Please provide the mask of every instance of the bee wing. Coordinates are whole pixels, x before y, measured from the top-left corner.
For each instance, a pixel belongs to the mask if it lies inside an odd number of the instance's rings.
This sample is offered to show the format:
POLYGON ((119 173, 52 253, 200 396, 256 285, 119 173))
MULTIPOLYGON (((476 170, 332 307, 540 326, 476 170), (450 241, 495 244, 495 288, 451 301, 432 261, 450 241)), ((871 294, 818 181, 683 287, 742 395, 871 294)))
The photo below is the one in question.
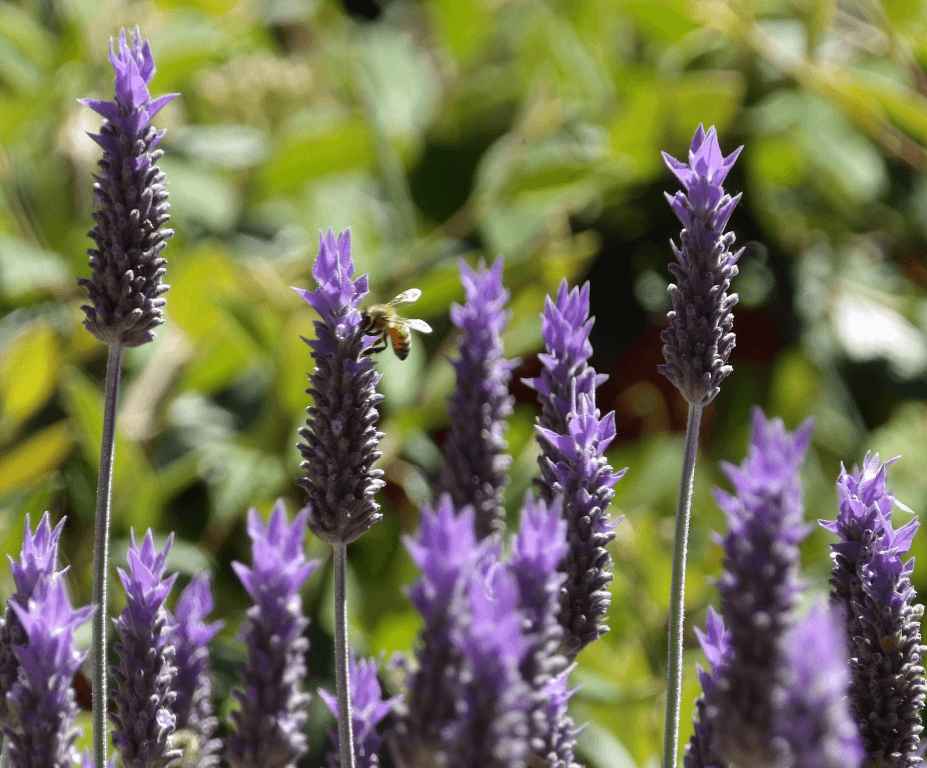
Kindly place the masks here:
POLYGON ((432 328, 428 323, 420 319, 404 319, 404 324, 409 328, 424 333, 432 333, 432 328))
POLYGON ((388 306, 395 306, 415 302, 421 295, 421 289, 413 288, 403 292, 398 295, 388 303, 388 306))

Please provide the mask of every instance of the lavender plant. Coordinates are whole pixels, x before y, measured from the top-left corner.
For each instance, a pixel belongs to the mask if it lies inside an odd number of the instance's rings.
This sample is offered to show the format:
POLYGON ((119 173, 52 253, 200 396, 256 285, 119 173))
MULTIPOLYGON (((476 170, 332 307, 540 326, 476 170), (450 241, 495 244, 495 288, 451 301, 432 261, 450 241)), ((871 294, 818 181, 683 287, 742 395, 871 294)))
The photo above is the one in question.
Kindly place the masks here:
POLYGON ((500 256, 489 270, 482 261, 475 271, 462 260, 458 263, 466 297, 465 305, 453 305, 450 312, 451 320, 461 332, 457 345, 459 356, 455 362, 456 386, 449 403, 450 430, 443 452, 444 461, 439 480, 440 491, 450 494, 458 510, 469 504, 475 508, 477 537, 499 536, 504 526, 503 492, 508 480, 507 471, 512 459, 505 453, 506 418, 512 413, 513 399, 509 392, 511 373, 516 361, 505 360, 501 337, 511 315, 504 307, 510 295, 502 283, 503 260, 500 256))
POLYGON ((160 256, 173 232, 163 228, 169 218, 165 177, 156 164, 163 152, 156 147, 164 135, 149 122, 177 93, 153 99, 147 88, 156 72, 150 46, 136 26, 133 46, 128 45, 124 29, 120 33, 118 51, 110 44, 110 59, 115 71, 115 97, 112 102, 92 99, 79 100, 104 118, 100 133, 90 135, 104 149, 94 187, 96 209, 93 215, 95 224, 89 234, 97 247, 88 250, 92 277, 79 279, 78 283, 87 288, 91 304, 83 307, 86 317, 83 325, 98 339, 109 345, 94 543, 94 604, 98 609, 94 617, 92 655, 93 679, 94 765, 100 768, 106 763, 105 726, 108 683, 105 668, 107 581, 112 472, 115 443, 115 421, 123 348, 138 346, 154 339, 154 329, 163 322, 165 260, 160 256))
POLYGON ((248 517, 248 531, 252 544, 252 567, 233 561, 233 568, 254 604, 248 611, 239 635, 247 646, 248 662, 237 669, 245 688, 233 692, 241 707, 230 715, 236 730, 227 737, 225 757, 234 768, 292 768, 307 751, 306 727, 310 697, 301 684, 307 673, 305 657, 309 642, 303 635, 309 621, 303 615, 299 590, 318 565, 318 561, 307 561, 303 541, 310 512, 303 510, 288 524, 284 502, 279 500, 266 526, 256 509, 250 509, 248 517))
POLYGON ((683 225, 679 247, 671 243, 677 262, 669 267, 679 282, 668 286, 673 308, 668 314, 670 327, 663 332, 665 364, 658 369, 671 380, 689 404, 687 431, 676 518, 670 610, 668 673, 663 768, 675 768, 677 760, 682 682, 685 568, 693 481, 702 409, 718 394, 720 382, 732 371, 727 361, 735 342, 732 311, 738 296, 727 292, 731 281, 737 272, 736 262, 742 252, 731 253, 735 235, 723 231, 741 195, 731 198, 724 190, 722 184, 740 153, 740 147, 726 158, 722 155, 714 127, 707 132, 699 125, 690 147, 687 164, 663 153, 664 160, 685 189, 666 199, 683 225))
POLYGON ((116 709, 111 713, 113 741, 125 768, 164 768, 182 755, 171 743, 176 721, 174 705, 176 690, 175 648, 171 641, 174 623, 164 605, 178 574, 164 578, 167 557, 173 538, 172 533, 160 552, 156 552, 152 533, 149 529, 140 547, 136 544, 133 532, 127 555, 128 571, 119 568, 118 572, 126 594, 127 604, 115 623, 119 639, 113 644, 120 661, 109 670, 116 685, 111 693, 116 709))
POLYGON ((843 469, 837 483, 840 504, 836 521, 820 521, 821 525, 841 539, 832 546, 834 562, 831 598, 844 612, 850 647, 850 708, 861 733, 867 767, 905 768, 922 764, 919 746, 921 729, 920 714, 927 693, 923 657, 927 648, 921 643, 920 622, 924 608, 914 603, 915 592, 911 582, 914 560, 902 561, 920 524, 916 517, 896 530, 892 521, 893 506, 908 511, 887 488, 887 468, 894 460, 881 464, 878 455, 867 454, 861 470, 855 466, 851 474, 843 469))

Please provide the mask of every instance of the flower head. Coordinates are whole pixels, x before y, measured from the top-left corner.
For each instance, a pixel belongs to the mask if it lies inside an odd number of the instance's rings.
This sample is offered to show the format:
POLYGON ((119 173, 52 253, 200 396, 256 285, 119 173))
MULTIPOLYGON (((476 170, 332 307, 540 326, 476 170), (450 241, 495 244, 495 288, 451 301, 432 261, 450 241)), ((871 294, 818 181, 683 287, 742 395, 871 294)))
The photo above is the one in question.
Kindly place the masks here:
POLYGON ((383 487, 382 471, 372 467, 380 456, 378 444, 383 435, 375 427, 378 417, 376 406, 382 398, 375 389, 380 378, 370 357, 363 354, 371 340, 361 330, 362 320, 358 305, 367 293, 367 276, 353 280, 354 268, 350 248, 350 232, 343 232, 336 242, 333 231, 320 238, 320 251, 312 270, 319 287, 313 292, 295 289, 321 316, 315 323, 316 340, 304 340, 311 347, 316 369, 310 376, 309 394, 313 397, 306 426, 298 432, 305 442, 298 445, 303 458, 301 465, 307 476, 296 481, 308 493, 309 529, 323 541, 351 543, 382 518, 374 495, 383 487))
POLYGON ((156 148, 164 133, 150 125, 150 121, 177 93, 153 99, 147 89, 156 71, 150 47, 136 27, 133 46, 128 46, 125 30, 121 31, 117 50, 111 43, 110 60, 116 72, 114 101, 78 100, 104 117, 100 133, 90 135, 104 150, 94 190, 98 207, 93 216, 96 223, 89 235, 97 246, 89 251, 92 276, 77 281, 88 290, 92 304, 82 307, 86 315, 85 327, 104 343, 133 347, 153 340, 155 327, 163 323, 164 299, 158 298, 169 289, 162 281, 166 262, 160 255, 174 231, 162 228, 169 218, 164 175, 156 164, 164 152, 156 148))
POLYGON ((500 256, 489 270, 483 262, 474 270, 461 260, 459 266, 466 297, 465 305, 453 305, 450 312, 451 320, 461 332, 458 342, 459 357, 455 362, 456 386, 449 403, 450 431, 444 449, 444 464, 440 479, 441 490, 450 494, 458 509, 471 504, 474 508, 478 538, 499 534, 504 524, 503 492, 508 480, 507 473, 511 460, 506 453, 506 418, 512 413, 513 399, 508 390, 514 361, 505 359, 501 336, 511 315, 504 308, 510 294, 502 285, 503 260, 500 256))
POLYGON ((116 684, 110 691, 116 706, 110 716, 114 727, 113 740, 125 768, 164 768, 181 754, 170 745, 176 720, 173 710, 175 683, 174 648, 170 642, 173 624, 164 604, 178 574, 164 578, 167 557, 173 538, 172 533, 159 553, 155 548, 152 532, 148 530, 140 548, 136 543, 133 532, 127 553, 128 571, 119 568, 118 573, 126 593, 126 606, 114 624, 119 637, 114 646, 120 661, 110 667, 110 672, 116 684))
POLYGON ((22 604, 15 601, 10 603, 28 639, 26 643, 14 647, 20 664, 18 677, 8 694, 8 704, 18 719, 18 727, 6 726, 4 730, 4 749, 9 749, 12 764, 18 768, 70 768, 77 756, 73 744, 79 733, 74 724, 79 712, 71 682, 87 653, 75 648, 74 633, 95 611, 93 605, 75 610, 71 607, 63 579, 59 573, 39 577, 29 600, 22 604))
POLYGON ((670 325, 662 334, 666 363, 658 369, 672 381, 689 403, 706 405, 718 394, 720 382, 732 371, 728 360, 735 343, 732 310, 738 299, 737 295, 727 293, 731 281, 737 273, 736 262, 742 252, 730 253, 735 238, 733 233, 723 233, 729 218, 740 199, 740 194, 732 198, 724 192, 722 184, 740 153, 740 147, 725 158, 721 153, 715 129, 711 128, 706 134, 701 124, 695 134, 689 153, 688 163, 681 163, 663 152, 664 160, 686 190, 666 198, 682 224, 681 247, 671 244, 678 263, 671 263, 669 268, 679 282, 669 287, 673 308, 668 315, 670 325))
POLYGON ((684 759, 684 768, 710 768, 724 765, 723 759, 716 753, 714 734, 712 723, 715 719, 716 703, 719 693, 717 679, 725 674, 730 661, 731 649, 731 633, 725 629, 723 619, 709 606, 705 633, 696 627, 696 635, 710 665, 710 671, 697 665, 698 676, 704 694, 696 700, 697 717, 694 721, 694 732, 686 749, 684 759))
POLYGON ((304 616, 299 592, 305 581, 318 565, 318 561, 307 560, 303 542, 308 514, 306 510, 301 511, 290 525, 287 521, 285 506, 281 499, 275 506, 266 526, 255 508, 249 511, 248 531, 252 544, 252 568, 235 561, 232 567, 255 604, 248 611, 239 636, 247 644, 248 662, 237 669, 244 688, 233 692, 241 707, 231 715, 236 731, 227 738, 225 757, 234 768, 293 768, 308 749, 305 731, 310 697, 301 684, 306 675, 305 656, 309 642, 303 634, 309 622, 304 616))

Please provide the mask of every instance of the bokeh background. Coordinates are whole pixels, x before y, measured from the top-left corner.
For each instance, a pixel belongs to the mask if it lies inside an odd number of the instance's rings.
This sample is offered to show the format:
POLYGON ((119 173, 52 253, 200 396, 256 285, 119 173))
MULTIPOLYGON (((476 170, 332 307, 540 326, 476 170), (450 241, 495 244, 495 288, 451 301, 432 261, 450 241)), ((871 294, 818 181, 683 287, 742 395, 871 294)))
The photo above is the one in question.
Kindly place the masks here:
MULTIPOLYGON (((927 179, 927 17, 922 0, 888 2, 657 0, 165 0, 131 3, 100 0, 0 2, 0 549, 17 553, 25 514, 70 518, 62 547, 78 602, 88 602, 106 348, 80 326, 93 179, 99 149, 84 134, 99 128, 99 118, 75 99, 112 97, 109 38, 138 24, 152 46, 158 70, 151 92, 182 94, 159 115, 175 234, 168 246, 168 318, 155 343, 126 352, 114 483, 114 553, 120 563, 130 528, 177 532, 170 563, 183 577, 210 568, 225 629, 214 645, 216 692, 223 715, 243 650, 234 636, 247 603, 228 563, 249 556, 243 516, 250 505, 266 513, 277 496, 301 507, 296 433, 304 418, 312 312, 287 286, 314 287, 310 272, 319 229, 352 229, 355 261, 380 302, 413 285, 424 295, 409 312, 432 323, 436 333, 415 339, 407 362, 382 354, 383 521, 350 549, 350 623, 354 648, 372 654, 411 650, 420 623, 402 589, 417 577, 400 539, 415 530, 446 431, 454 337, 446 314, 461 297, 456 261, 504 256, 513 317, 505 338, 509 356, 522 358, 513 387, 518 402, 507 435, 514 460, 506 500, 512 522, 536 471, 534 395, 517 380, 537 373, 542 299, 563 280, 592 280, 594 365, 611 377, 598 394, 601 409, 616 411, 619 436, 608 455, 616 468, 628 467, 611 512, 618 517, 610 633, 580 654, 572 712, 589 726, 580 740, 583 761, 599 768, 653 765, 661 749, 670 556, 685 415, 682 399, 656 371, 667 304, 669 241, 680 229, 662 195, 678 188, 659 157, 661 148, 682 159, 698 123, 717 126, 724 152, 746 147, 726 186, 744 196, 730 223, 746 250, 740 262, 733 371, 704 417, 695 492, 688 584, 686 717, 698 691, 694 664, 703 660, 690 627, 703 624, 721 559, 711 532, 725 529, 710 488, 726 484, 717 462, 742 460, 755 403, 794 426, 811 415, 818 424, 804 474, 808 520, 835 515, 839 462, 858 463, 869 450, 903 458, 890 471, 897 496, 918 513, 927 504, 927 179)), ((331 568, 325 564, 303 593, 312 621, 311 686, 332 684, 331 568)), ((826 591, 829 534, 817 529, 803 547, 809 594, 826 591)), ((321 764, 331 719, 315 698, 310 766, 321 764)), ((927 535, 920 533, 912 551, 924 562, 927 535)), ((915 570, 917 591, 927 594, 927 570, 915 570)), ((111 614, 123 606, 119 589, 113 589, 111 614)), ((2 595, 13 588, 4 569, 2 595)))

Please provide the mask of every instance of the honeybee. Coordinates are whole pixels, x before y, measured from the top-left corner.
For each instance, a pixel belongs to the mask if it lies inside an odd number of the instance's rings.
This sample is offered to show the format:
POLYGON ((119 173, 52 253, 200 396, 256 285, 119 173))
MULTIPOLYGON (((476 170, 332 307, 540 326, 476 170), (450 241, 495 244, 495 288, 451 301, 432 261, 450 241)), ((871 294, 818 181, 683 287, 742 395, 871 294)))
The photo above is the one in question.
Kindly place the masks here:
POLYGON ((388 344, 387 339, 391 342, 396 355, 401 360, 406 359, 410 350, 412 329, 424 333, 432 333, 432 328, 424 320, 402 318, 394 307, 414 302, 421 296, 421 291, 415 287, 401 293, 388 303, 371 305, 362 311, 362 321, 361 330, 364 335, 381 337, 374 345, 366 350, 364 354, 371 354, 385 350, 388 344))

